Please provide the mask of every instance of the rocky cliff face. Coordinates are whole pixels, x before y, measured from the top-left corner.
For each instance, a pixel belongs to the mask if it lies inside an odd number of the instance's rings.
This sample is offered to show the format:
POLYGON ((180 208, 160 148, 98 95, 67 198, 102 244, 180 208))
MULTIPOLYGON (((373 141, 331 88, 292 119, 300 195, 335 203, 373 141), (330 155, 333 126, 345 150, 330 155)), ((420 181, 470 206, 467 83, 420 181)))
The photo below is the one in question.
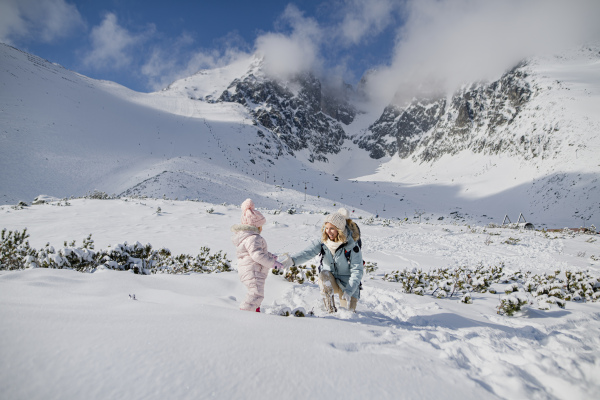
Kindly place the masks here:
POLYGON ((337 154, 347 137, 342 125, 351 123, 357 112, 348 100, 352 89, 349 85, 337 90, 324 88, 316 77, 309 73, 300 75, 285 83, 267 78, 255 69, 242 77, 234 80, 216 101, 221 102, 236 102, 248 108, 256 125, 260 125, 275 134, 287 147, 290 154, 296 151, 307 149, 310 153, 309 160, 327 161, 327 154, 337 154))
POLYGON ((455 154, 468 148, 477 153, 493 153, 508 152, 525 153, 529 150, 527 139, 523 136, 516 138, 512 126, 519 117, 524 107, 534 94, 527 80, 527 74, 523 64, 506 73, 497 81, 490 83, 478 83, 463 87, 449 99, 445 97, 433 98, 415 98, 407 105, 402 107, 391 105, 386 108, 380 118, 370 126, 366 135, 354 140, 360 147, 367 150, 374 159, 397 154, 402 158, 413 157, 415 161, 430 161, 435 160, 446 154, 455 154))

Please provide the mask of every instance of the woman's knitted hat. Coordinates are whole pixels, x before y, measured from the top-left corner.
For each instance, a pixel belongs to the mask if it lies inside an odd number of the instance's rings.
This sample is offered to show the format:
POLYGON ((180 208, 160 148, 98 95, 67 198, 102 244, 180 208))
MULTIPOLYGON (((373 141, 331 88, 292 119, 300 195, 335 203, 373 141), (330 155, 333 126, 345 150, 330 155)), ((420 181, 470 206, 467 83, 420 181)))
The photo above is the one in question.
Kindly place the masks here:
POLYGON ((241 222, 242 224, 251 225, 257 227, 263 226, 266 222, 265 218, 259 211, 255 209, 255 205, 251 199, 246 199, 241 206, 242 211, 241 222))
POLYGON ((325 220, 325 223, 330 223, 334 225, 338 230, 344 232, 346 225, 346 215, 348 214, 345 215, 339 211, 338 212, 328 215, 325 220))

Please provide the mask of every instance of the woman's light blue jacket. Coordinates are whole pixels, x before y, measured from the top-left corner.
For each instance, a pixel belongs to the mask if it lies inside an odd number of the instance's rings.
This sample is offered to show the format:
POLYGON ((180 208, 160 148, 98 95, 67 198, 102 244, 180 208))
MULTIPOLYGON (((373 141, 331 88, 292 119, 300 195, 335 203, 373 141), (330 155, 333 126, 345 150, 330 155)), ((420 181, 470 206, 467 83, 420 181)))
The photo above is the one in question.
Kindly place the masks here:
POLYGON ((306 249, 291 256, 295 265, 300 265, 319 255, 323 249, 324 253, 322 265, 322 270, 330 271, 343 291, 356 298, 360 298, 360 292, 359 287, 364 272, 363 263, 362 252, 360 248, 353 238, 350 230, 346 228, 346 232, 347 241, 341 244, 333 255, 328 247, 320 240, 313 241, 306 249), (350 261, 349 263, 346 254, 350 254, 350 261))

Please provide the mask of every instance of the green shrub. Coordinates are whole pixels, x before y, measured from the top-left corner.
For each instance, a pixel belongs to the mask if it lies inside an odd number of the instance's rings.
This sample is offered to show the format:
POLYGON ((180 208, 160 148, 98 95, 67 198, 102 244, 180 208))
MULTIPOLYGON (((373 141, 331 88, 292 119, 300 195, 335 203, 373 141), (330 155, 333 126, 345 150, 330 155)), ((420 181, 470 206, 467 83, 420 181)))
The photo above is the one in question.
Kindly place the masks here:
POLYGON ((512 316, 517 312, 521 311, 522 306, 527 305, 528 301, 526 297, 521 293, 517 293, 517 295, 502 296, 500 306, 499 304, 497 313, 501 315, 505 315, 512 316))
POLYGON ((29 235, 26 228, 22 232, 16 231, 8 231, 4 228, 0 235, 0 270, 17 270, 25 268, 30 264, 33 263, 37 255, 35 249, 31 248, 28 241, 29 235))
MULTIPOLYGON (((520 295, 529 293, 540 309, 549 309, 550 305, 555 305, 561 308, 566 307, 566 301, 586 301, 595 302, 600 300, 600 277, 592 275, 590 271, 580 271, 576 272, 568 270, 563 274, 559 269, 550 274, 533 275, 529 272, 504 273, 504 266, 496 267, 487 267, 479 266, 474 269, 463 267, 434 269, 429 272, 415 269, 411 270, 395 271, 385 274, 383 279, 390 282, 398 282, 402 284, 404 292, 420 295, 429 294, 436 298, 451 297, 462 294, 461 301, 471 304, 462 300, 472 293, 496 293, 496 289, 489 287, 493 284, 500 284, 505 285, 504 292, 508 295, 520 295)), ((510 302, 501 307, 509 309, 520 305, 514 305, 510 302)))
POLYGON ((37 250, 31 248, 26 240, 29 236, 26 232, 14 232, 3 229, 0 239, 0 270, 12 270, 37 267, 59 269, 67 268, 82 272, 92 272, 99 268, 128 271, 130 270, 137 274, 164 273, 178 274, 194 272, 199 273, 224 272, 231 271, 231 263, 223 252, 211 253, 209 247, 201 247, 198 255, 194 256, 185 254, 179 255, 172 255, 168 249, 163 248, 156 250, 149 244, 143 245, 137 242, 132 245, 125 243, 116 245, 106 250, 94 251, 94 243, 90 234, 84 241, 81 247, 76 246, 75 240, 69 243, 65 242, 63 247, 56 250, 48 242, 44 248, 37 250))

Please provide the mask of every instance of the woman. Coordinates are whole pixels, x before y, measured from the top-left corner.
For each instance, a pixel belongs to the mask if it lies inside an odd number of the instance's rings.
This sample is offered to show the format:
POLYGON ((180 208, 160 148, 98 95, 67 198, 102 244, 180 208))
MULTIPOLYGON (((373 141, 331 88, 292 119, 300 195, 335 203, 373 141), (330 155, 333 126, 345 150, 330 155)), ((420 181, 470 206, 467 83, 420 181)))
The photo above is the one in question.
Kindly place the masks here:
POLYGON ((303 251, 293 255, 282 264, 288 269, 291 265, 300 265, 320 254, 321 256, 318 281, 326 311, 331 313, 337 311, 334 300, 334 294, 339 294, 340 303, 342 307, 355 311, 360 294, 360 284, 364 270, 363 265, 362 253, 357 241, 359 240, 359 230, 349 217, 348 211, 342 208, 335 213, 328 215, 322 228, 322 238, 315 241, 303 251))

